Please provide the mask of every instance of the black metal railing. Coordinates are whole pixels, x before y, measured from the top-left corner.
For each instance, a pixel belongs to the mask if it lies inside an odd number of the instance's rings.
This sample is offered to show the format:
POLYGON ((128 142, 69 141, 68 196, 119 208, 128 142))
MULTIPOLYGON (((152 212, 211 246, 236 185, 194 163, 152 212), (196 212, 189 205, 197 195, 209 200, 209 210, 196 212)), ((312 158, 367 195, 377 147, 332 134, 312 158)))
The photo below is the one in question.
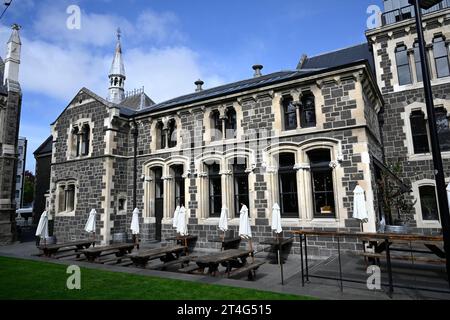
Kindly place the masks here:
MULTIPOLYGON (((410 19, 415 17, 414 8, 413 4, 408 6, 404 7, 383 13, 382 16, 382 22, 383 26, 393 24, 402 21, 410 19)), ((450 0, 445 0, 426 10, 422 10, 422 13, 425 14, 436 12, 445 9, 450 8, 450 0)))

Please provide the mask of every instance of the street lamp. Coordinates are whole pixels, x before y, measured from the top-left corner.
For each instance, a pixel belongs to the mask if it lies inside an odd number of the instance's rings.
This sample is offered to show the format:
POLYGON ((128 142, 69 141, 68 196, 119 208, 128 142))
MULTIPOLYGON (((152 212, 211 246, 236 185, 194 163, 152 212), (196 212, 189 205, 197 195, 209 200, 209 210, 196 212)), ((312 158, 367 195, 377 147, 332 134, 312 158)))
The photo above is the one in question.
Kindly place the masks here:
POLYGON ((422 22, 421 9, 428 9, 442 2, 442 0, 409 0, 409 3, 414 6, 419 47, 423 77, 424 91, 427 110, 431 145, 435 175, 438 200, 438 204, 444 242, 444 248, 446 260, 447 277, 450 285, 450 216, 446 191, 446 185, 439 140, 437 132, 436 118, 431 85, 429 68, 427 56, 425 53, 425 46, 422 22))

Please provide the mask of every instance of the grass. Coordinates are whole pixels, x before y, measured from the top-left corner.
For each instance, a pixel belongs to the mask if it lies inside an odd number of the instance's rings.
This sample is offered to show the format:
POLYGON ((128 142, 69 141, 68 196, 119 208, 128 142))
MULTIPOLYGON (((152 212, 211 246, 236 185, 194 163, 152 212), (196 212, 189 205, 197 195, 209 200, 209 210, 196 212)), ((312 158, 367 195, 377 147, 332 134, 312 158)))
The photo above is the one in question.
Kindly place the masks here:
POLYGON ((105 271, 85 268, 81 268, 81 290, 68 290, 66 286, 67 279, 70 275, 66 273, 67 266, 49 263, 0 257, 0 299, 5 300, 308 300, 312 298, 238 288, 204 284, 192 282, 105 271))

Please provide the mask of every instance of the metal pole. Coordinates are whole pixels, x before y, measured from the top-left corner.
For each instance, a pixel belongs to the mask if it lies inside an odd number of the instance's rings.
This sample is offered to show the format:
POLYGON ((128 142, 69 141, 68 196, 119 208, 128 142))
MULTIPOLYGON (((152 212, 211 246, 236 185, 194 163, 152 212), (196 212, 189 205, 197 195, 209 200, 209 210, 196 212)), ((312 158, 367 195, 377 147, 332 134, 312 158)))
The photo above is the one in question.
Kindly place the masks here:
POLYGON ((424 89, 428 118, 431 146, 434 166, 438 199, 438 204, 444 242, 444 247, 446 259, 447 279, 450 286, 450 216, 446 191, 445 177, 442 160, 439 139, 437 133, 436 118, 430 79, 430 75, 427 56, 425 52, 425 46, 420 5, 419 0, 415 0, 414 6, 416 21, 416 26, 420 50, 424 89))
POLYGON ((137 154, 138 134, 138 128, 137 123, 135 119, 133 119, 133 125, 134 127, 132 132, 134 140, 134 158, 133 179, 133 208, 137 208, 137 154))

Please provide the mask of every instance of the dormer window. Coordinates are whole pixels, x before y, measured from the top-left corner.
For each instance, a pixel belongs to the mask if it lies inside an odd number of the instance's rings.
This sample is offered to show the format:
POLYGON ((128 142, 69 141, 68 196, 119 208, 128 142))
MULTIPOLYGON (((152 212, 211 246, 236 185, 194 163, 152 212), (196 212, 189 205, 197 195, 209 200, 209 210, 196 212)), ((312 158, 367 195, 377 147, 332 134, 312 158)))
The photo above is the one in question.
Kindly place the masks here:
POLYGON ((282 103, 283 107, 284 121, 284 128, 287 132, 289 130, 293 130, 297 129, 297 115, 296 106, 294 105, 293 98, 290 96, 286 97, 284 97, 282 103))
POLYGON ((433 41, 433 50, 436 69, 437 77, 440 78, 446 77, 450 76, 450 72, 448 56, 448 49, 445 42, 444 38, 442 36, 435 38, 433 41))
POLYGON ((397 47, 395 51, 396 57, 397 69, 399 85, 408 85, 412 83, 411 72, 408 54, 407 49, 405 45, 402 45, 397 47))

